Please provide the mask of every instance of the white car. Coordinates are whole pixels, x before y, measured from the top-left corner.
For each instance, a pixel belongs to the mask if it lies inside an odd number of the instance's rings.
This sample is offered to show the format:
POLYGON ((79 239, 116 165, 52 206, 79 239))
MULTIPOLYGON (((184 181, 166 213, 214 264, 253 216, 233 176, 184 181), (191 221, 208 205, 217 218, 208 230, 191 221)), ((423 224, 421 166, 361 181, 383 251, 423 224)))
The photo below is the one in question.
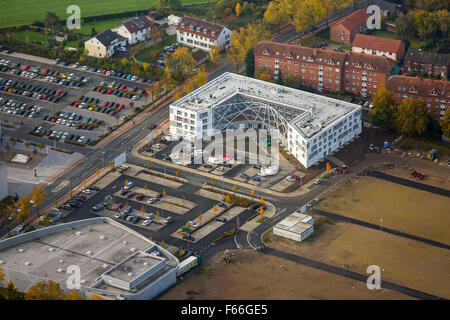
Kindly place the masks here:
POLYGON ((295 182, 296 181, 293 177, 289 176, 287 176, 286 179, 290 181, 295 182))
POLYGON ((150 204, 152 204, 156 202, 158 200, 155 198, 150 198, 150 200, 149 198, 147 202, 150 204))
POLYGON ((134 183, 133 182, 129 182, 124 186, 124 190, 128 190, 132 188, 134 185, 134 183))
POLYGON ((88 195, 92 194, 92 190, 88 189, 86 189, 81 192, 88 195))
POLYGON ((148 220, 150 219, 146 220, 142 223, 143 226, 147 226, 151 224, 152 222, 152 220, 148 220))
POLYGON ((189 221, 188 224, 193 227, 195 228, 198 227, 198 224, 192 221, 189 221))
POLYGON ((159 144, 155 144, 151 147, 153 148, 160 149, 161 147, 161 145, 159 144))

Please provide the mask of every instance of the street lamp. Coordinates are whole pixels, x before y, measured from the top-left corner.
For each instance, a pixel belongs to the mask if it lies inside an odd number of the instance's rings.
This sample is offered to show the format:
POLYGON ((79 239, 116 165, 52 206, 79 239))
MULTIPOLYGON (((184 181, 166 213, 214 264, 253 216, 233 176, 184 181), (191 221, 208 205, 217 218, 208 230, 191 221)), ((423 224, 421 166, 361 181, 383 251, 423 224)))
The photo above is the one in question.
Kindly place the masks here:
POLYGON ((382 218, 380 218, 380 229, 382 232, 382 218))

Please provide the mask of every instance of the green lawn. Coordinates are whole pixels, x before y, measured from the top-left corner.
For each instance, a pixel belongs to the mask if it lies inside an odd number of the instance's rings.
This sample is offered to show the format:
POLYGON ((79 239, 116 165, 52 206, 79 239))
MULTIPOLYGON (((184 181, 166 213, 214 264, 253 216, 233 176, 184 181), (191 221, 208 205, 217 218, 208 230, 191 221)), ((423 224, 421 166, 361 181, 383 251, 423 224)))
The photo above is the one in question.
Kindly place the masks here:
MULTIPOLYGON (((68 6, 74 4, 79 6, 81 10, 81 18, 85 17, 109 14, 114 13, 121 13, 139 10, 144 10, 150 7, 158 5, 156 0, 129 0, 125 1, 119 0, 47 0, 22 0, 18 1, 4 0, 0 0, 0 6, 2 9, 0 12, 0 27, 5 27, 19 25, 25 25, 30 24, 36 21, 43 21, 47 11, 55 12, 61 20, 65 20, 69 15, 65 12, 68 6)), ((182 4, 190 4, 197 3, 214 2, 214 0, 181 0, 182 4)))
POLYGON ((14 39, 21 41, 26 41, 27 36, 28 34, 28 40, 31 42, 36 42, 47 43, 48 40, 52 38, 50 35, 46 35, 43 33, 36 32, 32 31, 21 31, 19 32, 15 32, 11 33, 11 38, 14 39))
POLYGON ((176 40, 176 36, 174 35, 172 36, 166 36, 162 41, 155 44, 151 46, 146 48, 135 54, 136 59, 141 60, 139 61, 146 62, 151 64, 155 64, 157 56, 162 50, 165 46, 173 44, 176 40), (152 57, 151 52, 156 50, 159 53, 152 57))
POLYGON ((81 35, 91 36, 92 28, 94 27, 97 34, 109 29, 116 27, 122 24, 124 20, 128 18, 124 17, 122 18, 116 18, 105 20, 95 21, 91 21, 84 23, 81 25, 81 29, 77 30, 73 30, 76 31, 73 33, 83 34, 81 35))

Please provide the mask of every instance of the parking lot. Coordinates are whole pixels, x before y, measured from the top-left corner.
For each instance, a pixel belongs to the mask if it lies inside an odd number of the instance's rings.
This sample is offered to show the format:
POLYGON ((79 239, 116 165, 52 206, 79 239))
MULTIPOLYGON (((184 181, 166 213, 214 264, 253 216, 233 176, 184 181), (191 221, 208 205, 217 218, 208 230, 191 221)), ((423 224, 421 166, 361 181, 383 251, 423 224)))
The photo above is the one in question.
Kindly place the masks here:
POLYGON ((93 190, 73 196, 72 200, 62 206, 61 211, 64 217, 64 221, 71 221, 90 218, 96 215, 107 216, 127 225, 146 236, 179 247, 186 246, 188 240, 191 246, 197 246, 199 249, 208 245, 219 236, 236 225, 236 220, 238 216, 243 222, 255 212, 246 208, 228 205, 221 201, 217 196, 211 197, 202 189, 187 182, 175 188, 138 178, 133 173, 120 175, 115 172, 109 178, 105 177, 95 184, 103 187, 97 191, 93 190), (107 184, 102 183, 103 179, 108 180, 107 184))
POLYGON ((14 125, 21 128, 21 138, 49 145, 53 145, 57 140, 65 145, 69 144, 83 147, 128 119, 129 116, 145 103, 149 102, 144 89, 150 80, 137 78, 131 75, 121 75, 112 71, 95 69, 89 69, 83 66, 65 65, 61 61, 57 64, 44 63, 15 57, 11 55, 0 53, 0 111, 2 115, 2 122, 10 127, 14 125), (112 94, 115 89, 121 92, 121 97, 119 93, 112 94), (104 93, 98 92, 105 89, 104 93), (101 86, 101 90, 95 91, 101 86))

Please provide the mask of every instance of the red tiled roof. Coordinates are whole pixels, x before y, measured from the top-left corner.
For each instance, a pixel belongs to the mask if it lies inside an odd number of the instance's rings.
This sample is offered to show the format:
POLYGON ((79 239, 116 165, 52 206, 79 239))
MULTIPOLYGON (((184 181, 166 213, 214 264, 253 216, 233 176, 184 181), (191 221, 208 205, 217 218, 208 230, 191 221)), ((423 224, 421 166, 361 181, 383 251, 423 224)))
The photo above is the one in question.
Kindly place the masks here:
POLYGON ((218 24, 213 23, 198 19, 192 17, 184 16, 180 22, 177 26, 177 30, 183 31, 195 34, 199 36, 202 36, 210 39, 217 40, 224 27, 218 24), (193 25, 192 31, 190 27, 193 25), (213 32, 215 32, 214 34, 213 36, 213 32))
POLYGON ((450 92, 450 82, 443 80, 439 80, 425 79, 418 77, 413 77, 401 75, 392 75, 386 82, 386 88, 388 91, 409 94, 414 94, 422 96, 429 96, 434 91, 436 91, 438 96, 446 97, 450 92), (413 93, 411 89, 415 88, 417 92, 413 93), (407 88, 404 91, 403 88, 407 88))
POLYGON ((131 20, 124 22, 123 24, 127 30, 131 33, 135 33, 141 30, 143 30, 147 29, 151 27, 151 23, 144 15, 144 17, 131 20))
POLYGON ((400 40, 387 38, 368 35, 357 33, 354 40, 351 46, 381 51, 390 52, 398 52, 401 47, 405 44, 400 40))
POLYGON ((387 75, 392 71, 395 66, 395 62, 385 56, 371 55, 363 53, 352 52, 348 52, 347 55, 346 64, 351 65, 361 65, 367 67, 369 66, 376 71, 381 73, 385 73, 387 75))
POLYGON ((341 19, 334 23, 329 27, 332 27, 337 25, 341 25, 348 30, 351 31, 358 29, 359 29, 359 27, 367 23, 367 19, 371 16, 366 12, 366 8, 364 8, 355 11, 347 16, 341 19))
POLYGON ((256 45, 254 50, 254 54, 260 56, 268 56, 277 57, 283 59, 303 60, 303 57, 308 58, 312 58, 316 62, 333 61, 334 64, 339 61, 341 66, 344 62, 346 53, 344 53, 321 49, 317 49, 306 47, 274 42, 262 41, 256 45), (278 51, 278 55, 276 54, 278 51))
POLYGON ((262 41, 255 46, 254 52, 255 56, 268 56, 286 60, 290 59, 298 61, 303 61, 309 58, 313 59, 314 62, 321 64, 327 64, 331 61, 336 65, 348 65, 353 66, 359 65, 368 67, 370 65, 375 71, 387 74, 391 72, 395 65, 394 61, 384 56, 370 55, 362 53, 350 52, 340 52, 322 49, 317 49, 306 47, 274 42, 262 41))

